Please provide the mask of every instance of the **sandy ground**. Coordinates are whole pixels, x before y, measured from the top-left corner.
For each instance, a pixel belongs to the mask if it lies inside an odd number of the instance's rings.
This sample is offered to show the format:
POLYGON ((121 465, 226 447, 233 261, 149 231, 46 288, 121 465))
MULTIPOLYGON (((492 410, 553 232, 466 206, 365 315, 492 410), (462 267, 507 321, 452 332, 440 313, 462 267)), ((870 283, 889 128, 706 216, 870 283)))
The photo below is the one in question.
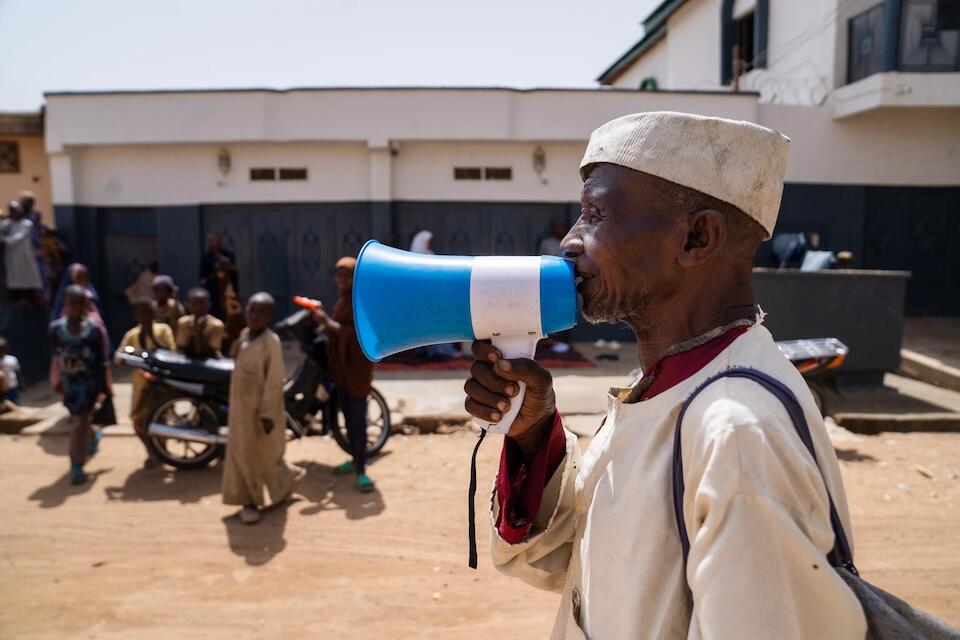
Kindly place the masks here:
MULTIPOLYGON (((349 481, 334 479, 329 470, 344 458, 330 439, 312 438, 289 445, 288 459, 311 465, 300 499, 268 514, 257 527, 244 527, 218 499, 220 467, 188 473, 138 469, 143 456, 138 441, 129 437, 106 437, 100 455, 88 466, 95 480, 77 489, 67 483, 64 436, 0 436, 0 466, 5 480, 0 505, 3 538, 0 577, 0 638, 266 638, 289 637, 382 638, 541 638, 549 631, 558 598, 496 574, 487 559, 485 539, 481 536, 481 568, 475 572, 466 567, 465 498, 472 433, 461 432, 450 435, 394 436, 385 455, 370 468, 380 492, 365 497, 354 492, 349 481)), ((865 578, 957 625, 960 615, 960 434, 901 434, 861 437, 842 432, 836 439, 854 519, 858 563, 865 578)), ((498 459, 498 445, 489 441, 479 455, 483 495, 498 459)), ((487 496, 477 499, 481 514, 487 496)))

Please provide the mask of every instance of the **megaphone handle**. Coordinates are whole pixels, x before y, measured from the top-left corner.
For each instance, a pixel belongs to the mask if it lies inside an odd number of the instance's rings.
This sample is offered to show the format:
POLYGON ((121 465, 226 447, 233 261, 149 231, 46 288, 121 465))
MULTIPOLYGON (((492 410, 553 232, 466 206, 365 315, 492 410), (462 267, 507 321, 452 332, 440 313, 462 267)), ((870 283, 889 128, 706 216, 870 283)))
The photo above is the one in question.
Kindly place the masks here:
MULTIPOLYGON (((526 358, 533 358, 535 354, 539 336, 524 336, 522 337, 492 337, 492 343, 501 353, 505 359, 526 358)), ((509 430, 517 416, 522 405, 527 385, 523 382, 518 382, 518 392, 516 396, 510 399, 510 408, 503 416, 499 422, 491 423, 475 419, 476 424, 481 428, 491 433, 506 434, 509 430)))

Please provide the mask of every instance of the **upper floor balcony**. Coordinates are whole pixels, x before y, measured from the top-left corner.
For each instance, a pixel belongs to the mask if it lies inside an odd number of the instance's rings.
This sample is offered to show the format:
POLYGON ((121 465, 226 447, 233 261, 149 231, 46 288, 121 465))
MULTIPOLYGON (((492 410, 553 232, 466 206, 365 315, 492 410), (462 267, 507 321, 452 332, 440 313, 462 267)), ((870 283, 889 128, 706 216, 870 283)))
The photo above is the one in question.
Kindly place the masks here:
POLYGON ((834 91, 834 114, 840 118, 875 109, 890 107, 960 107, 960 0, 885 0, 849 18, 847 25, 847 52, 846 85, 834 91))

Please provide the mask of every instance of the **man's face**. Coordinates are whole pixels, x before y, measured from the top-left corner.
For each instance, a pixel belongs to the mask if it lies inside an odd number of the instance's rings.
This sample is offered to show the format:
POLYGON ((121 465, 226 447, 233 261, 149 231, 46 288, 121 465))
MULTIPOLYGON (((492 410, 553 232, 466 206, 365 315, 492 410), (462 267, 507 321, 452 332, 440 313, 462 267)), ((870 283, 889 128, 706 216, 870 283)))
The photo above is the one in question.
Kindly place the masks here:
POLYGON ((222 247, 222 239, 220 235, 216 233, 210 233, 207 238, 208 246, 212 251, 219 252, 222 247))
POLYGON ((338 292, 342 295, 349 293, 352 289, 353 279, 353 271, 342 267, 335 270, 334 281, 338 292))
POLYGON ((152 307, 147 305, 138 305, 134 312, 134 318, 137 323, 144 326, 148 325, 154 321, 154 313, 152 307))
POLYGON ((25 215, 26 214, 32 212, 35 205, 35 202, 33 198, 28 196, 26 196, 20 199, 20 205, 25 215))
POLYGON ((191 314, 198 318, 205 316, 209 312, 210 302, 208 297, 195 295, 188 298, 188 307, 191 314))
POLYGON ((172 291, 168 287, 164 285, 157 285, 152 287, 154 298, 159 304, 165 304, 172 295, 172 291))
POLYGON ((247 324, 250 330, 255 333, 263 331, 269 325, 272 320, 273 312, 273 307, 269 305, 255 302, 251 302, 247 304, 246 315, 247 324))
POLYGON ((591 322, 612 322, 629 319, 634 326, 650 325, 654 320, 649 311, 652 302, 670 297, 677 286, 678 269, 675 257, 683 238, 677 221, 657 188, 655 177, 615 165, 602 163, 593 168, 584 184, 581 194, 581 216, 567 234, 561 245, 567 257, 575 259, 577 276, 583 279, 577 288, 583 299, 582 313, 591 322))
POLYGON ((64 299, 64 314, 70 321, 79 321, 83 319, 86 313, 87 307, 87 303, 86 298, 78 295, 70 295, 64 299))

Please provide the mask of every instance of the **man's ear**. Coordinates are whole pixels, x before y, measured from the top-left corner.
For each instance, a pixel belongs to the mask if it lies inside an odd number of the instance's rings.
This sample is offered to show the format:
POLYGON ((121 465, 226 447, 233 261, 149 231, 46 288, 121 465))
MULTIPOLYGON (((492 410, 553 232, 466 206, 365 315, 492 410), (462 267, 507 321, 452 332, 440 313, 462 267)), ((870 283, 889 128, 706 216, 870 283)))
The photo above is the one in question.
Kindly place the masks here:
POLYGON ((695 267, 703 264, 713 257, 726 240, 727 236, 726 222, 722 214, 714 209, 702 209, 689 214, 687 218, 687 233, 684 245, 678 257, 678 261, 682 267, 695 267))

